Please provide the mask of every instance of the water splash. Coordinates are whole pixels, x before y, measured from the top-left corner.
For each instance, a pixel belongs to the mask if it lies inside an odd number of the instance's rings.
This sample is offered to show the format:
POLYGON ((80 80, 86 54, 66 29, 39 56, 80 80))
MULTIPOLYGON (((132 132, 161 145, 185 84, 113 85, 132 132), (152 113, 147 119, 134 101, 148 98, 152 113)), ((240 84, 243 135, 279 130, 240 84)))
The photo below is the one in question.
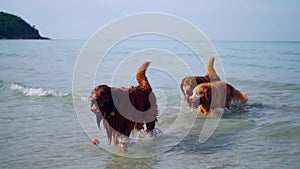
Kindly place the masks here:
POLYGON ((27 96, 34 96, 43 97, 47 96, 60 97, 64 97, 69 95, 68 93, 58 92, 50 89, 36 88, 27 87, 23 85, 15 83, 13 83, 9 88, 10 90, 19 92, 27 96))

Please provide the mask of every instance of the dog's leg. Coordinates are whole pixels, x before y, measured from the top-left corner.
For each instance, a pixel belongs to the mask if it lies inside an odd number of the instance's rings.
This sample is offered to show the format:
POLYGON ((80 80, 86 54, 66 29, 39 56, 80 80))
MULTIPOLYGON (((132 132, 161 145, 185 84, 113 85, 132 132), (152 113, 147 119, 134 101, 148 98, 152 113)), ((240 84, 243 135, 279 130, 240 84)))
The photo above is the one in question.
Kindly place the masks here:
POLYGON ((129 138, 123 135, 120 137, 119 143, 120 151, 123 152, 127 152, 128 151, 127 148, 127 143, 129 140, 129 138))

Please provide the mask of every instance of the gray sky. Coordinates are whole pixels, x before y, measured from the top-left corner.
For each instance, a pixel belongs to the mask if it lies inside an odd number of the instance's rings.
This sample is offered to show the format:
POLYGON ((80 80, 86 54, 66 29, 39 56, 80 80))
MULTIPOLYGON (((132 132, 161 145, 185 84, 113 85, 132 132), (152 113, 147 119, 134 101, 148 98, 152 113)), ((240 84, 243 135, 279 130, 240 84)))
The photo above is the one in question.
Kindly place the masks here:
POLYGON ((300 40, 300 0, 180 0, 118 0, 47 0, 0 0, 0 10, 14 14, 21 17, 39 30, 41 35, 49 37, 53 39, 87 39, 97 30, 117 18, 136 13, 147 12, 160 12, 167 13, 178 16, 187 20, 195 25, 207 35, 209 39, 214 40, 300 40))

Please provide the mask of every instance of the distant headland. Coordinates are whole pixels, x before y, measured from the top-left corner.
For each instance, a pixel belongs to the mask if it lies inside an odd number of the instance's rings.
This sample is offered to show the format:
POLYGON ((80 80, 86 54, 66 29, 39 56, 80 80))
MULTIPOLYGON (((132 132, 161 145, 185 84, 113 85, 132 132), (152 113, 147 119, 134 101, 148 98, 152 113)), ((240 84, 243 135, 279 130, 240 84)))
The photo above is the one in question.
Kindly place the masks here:
POLYGON ((39 31, 34 27, 36 26, 32 26, 26 22, 21 18, 17 16, 3 12, 0 12, 0 39, 48 39, 50 38, 40 36, 39 31))

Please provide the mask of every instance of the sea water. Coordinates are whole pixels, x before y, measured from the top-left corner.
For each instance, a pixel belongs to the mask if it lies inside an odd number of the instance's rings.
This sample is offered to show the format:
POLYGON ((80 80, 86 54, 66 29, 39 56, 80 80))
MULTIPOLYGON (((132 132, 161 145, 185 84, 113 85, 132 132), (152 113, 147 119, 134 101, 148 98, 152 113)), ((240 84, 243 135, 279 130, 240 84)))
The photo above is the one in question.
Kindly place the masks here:
MULTIPOLYGON (((191 130, 178 144, 169 147, 167 151, 153 157, 137 159, 121 157, 110 153, 100 147, 91 144, 91 139, 84 133, 73 106, 72 91, 72 80, 75 63, 81 49, 86 42, 82 40, 0 40, 0 47, 0 141, 0 168, 7 168, 298 168, 300 164, 300 101, 299 97, 300 89, 300 42, 212 41, 219 55, 227 82, 248 94, 249 100, 243 107, 233 106, 230 114, 223 115, 218 127, 210 138, 204 143, 198 143, 199 136, 203 123, 203 118, 196 119, 191 130)), ((141 40, 114 49, 112 53, 113 58, 107 58, 104 65, 100 67, 95 79, 95 84, 110 84, 110 77, 120 59, 134 51, 146 47, 163 48, 173 52, 184 60, 189 60, 190 53, 174 44, 166 41, 141 40)), ((165 114, 161 114, 158 119, 158 126, 163 131, 174 122, 182 99, 180 91, 176 83, 167 83, 168 76, 161 76, 151 69, 147 73, 152 86, 166 92, 167 97, 158 90, 156 94, 159 100, 167 100, 166 105, 159 105, 165 109, 165 114)), ((205 65, 187 61, 188 65, 196 75, 205 75, 205 65)), ((82 91, 82 102, 87 104, 90 90, 82 91)), ((100 144, 107 142, 105 137, 100 137, 100 144)), ((90 122, 95 125, 95 131, 99 132, 95 121, 90 122)), ((192 114, 196 114, 196 110, 188 110, 192 114)), ((91 112, 87 109, 87 115, 92 116, 91 112)))

